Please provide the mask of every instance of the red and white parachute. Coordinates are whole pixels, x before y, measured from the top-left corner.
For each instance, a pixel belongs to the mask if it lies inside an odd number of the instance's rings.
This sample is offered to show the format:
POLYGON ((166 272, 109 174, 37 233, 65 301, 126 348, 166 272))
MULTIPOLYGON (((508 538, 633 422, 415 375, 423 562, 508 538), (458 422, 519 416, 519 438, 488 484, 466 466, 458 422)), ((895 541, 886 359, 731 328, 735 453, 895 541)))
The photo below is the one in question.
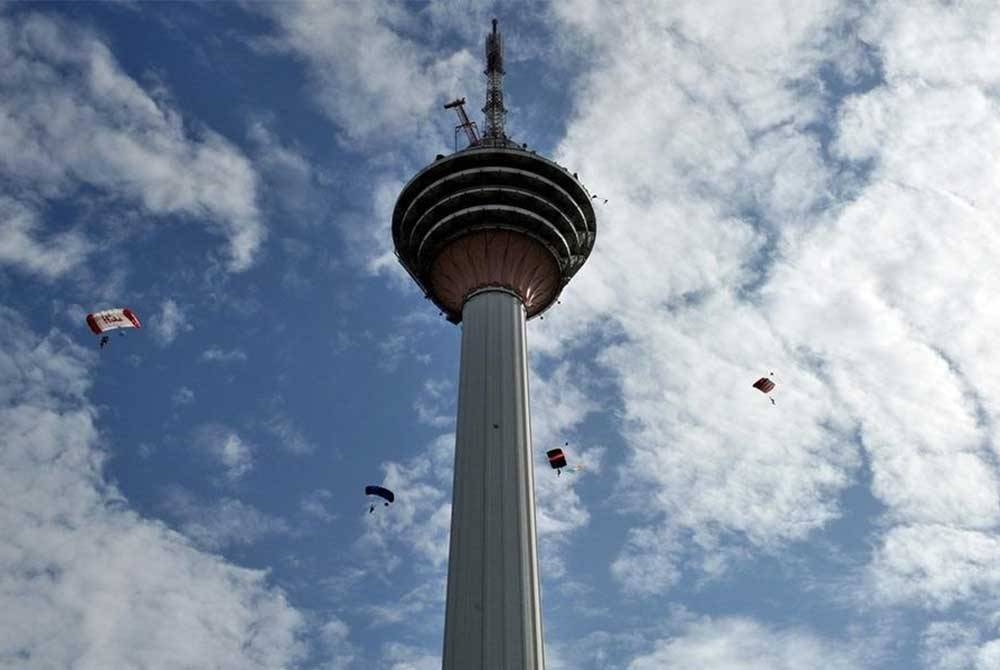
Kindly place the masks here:
POLYGON ((142 327, 139 319, 129 308, 116 308, 92 313, 87 315, 86 320, 87 324, 92 332, 96 335, 101 335, 109 331, 124 328, 133 328, 137 329, 142 327))

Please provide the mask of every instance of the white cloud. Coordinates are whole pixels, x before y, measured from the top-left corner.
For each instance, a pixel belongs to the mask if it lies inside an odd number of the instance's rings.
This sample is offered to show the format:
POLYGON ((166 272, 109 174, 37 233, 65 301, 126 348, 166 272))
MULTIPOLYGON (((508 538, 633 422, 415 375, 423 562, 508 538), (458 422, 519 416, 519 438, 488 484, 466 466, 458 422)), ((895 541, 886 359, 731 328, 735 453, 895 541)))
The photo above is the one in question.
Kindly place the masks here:
POLYGON ((195 447, 207 454, 223 468, 227 479, 231 482, 237 481, 253 468, 253 448, 239 434, 232 429, 222 424, 210 423, 202 426, 197 429, 194 436, 194 443, 195 447))
POLYGON ((682 552, 682 544, 677 532, 668 528, 657 529, 645 527, 630 528, 627 542, 620 555, 611 564, 611 573, 620 583, 625 591, 632 594, 648 595, 667 592, 679 581, 681 574, 678 564, 681 560, 682 552))
POLYGON ((261 196, 265 203, 275 206, 281 214, 280 219, 298 227, 304 227, 329 223, 332 211, 336 211, 335 202, 337 189, 332 176, 325 173, 311 162, 299 147, 282 142, 267 120, 258 120, 250 124, 248 135, 255 148, 254 163, 267 187, 261 189, 261 196))
MULTIPOLYGON (((1000 639, 984 640, 980 627, 952 622, 934 622, 926 628, 921 639, 921 659, 924 667, 930 670, 991 670, 1000 666, 1000 639)), ((996 635, 996 625, 998 618, 995 613, 992 618, 992 634, 996 635)))
POLYGON ((549 670, 606 670, 610 668, 622 668, 625 663, 649 647, 650 640, 659 637, 661 630, 656 628, 628 626, 625 630, 616 631, 594 630, 558 643, 552 635, 548 635, 545 648, 546 666, 549 670))
POLYGON ((639 517, 614 569, 627 589, 648 593, 665 591, 683 566, 711 571, 742 552, 770 552, 816 533, 841 514, 841 494, 858 479, 862 461, 871 471, 871 492, 886 511, 876 533, 870 585, 886 602, 942 607, 1000 593, 989 565, 1000 517, 996 448, 1000 412, 999 351, 991 334, 1000 331, 999 239, 989 227, 999 216, 1000 117, 993 102, 1000 79, 988 36, 1000 20, 1000 10, 988 3, 885 5, 859 16, 847 2, 761 3, 741 8, 722 2, 614 6, 582 0, 554 5, 555 13, 585 48, 577 107, 556 157, 610 202, 598 205, 599 231, 595 254, 564 294, 562 305, 533 327, 532 349, 562 357, 579 341, 593 342, 621 390, 629 486, 645 485, 639 517), (775 408, 748 387, 755 377, 774 369, 781 379, 775 408), (633 567, 656 546, 656 570, 633 567), (968 551, 961 556, 931 530, 968 551))
MULTIPOLYGON (((241 271, 251 264, 266 234, 256 203, 257 176, 247 158, 223 137, 203 127, 196 135, 185 129, 181 116, 161 100, 155 99, 121 70, 107 46, 89 31, 35 13, 0 20, 0 61, 5 63, 0 79, 0 171, 8 188, 28 191, 42 198, 68 197, 82 186, 94 187, 127 204, 137 204, 150 215, 178 215, 207 224, 227 238, 230 270, 241 271)), ((47 259, 40 259, 38 244, 30 235, 29 219, 4 219, 0 242, 8 261, 52 275, 59 271, 60 263, 76 263, 93 247, 73 232, 57 236, 47 259)))
POLYGON ((579 492, 587 477, 600 471, 603 449, 596 445, 576 442, 576 430, 588 415, 599 407, 586 395, 579 379, 587 377, 568 364, 561 364, 544 376, 536 367, 532 369, 530 382, 532 439, 534 452, 536 519, 542 577, 546 579, 562 578, 566 573, 564 553, 574 532, 586 526, 590 518, 579 492), (570 469, 557 476, 548 464, 546 451, 553 448, 563 448, 570 469), (572 467, 583 466, 584 470, 573 472, 572 467))
POLYGON ((392 642, 386 645, 383 651, 379 666, 394 670, 438 670, 441 666, 442 661, 439 653, 435 653, 426 649, 396 642, 392 642))
POLYGON ((648 518, 662 516, 659 526, 636 529, 614 569, 632 591, 652 593, 667 590, 678 575, 665 561, 697 555, 711 563, 719 556, 721 538, 768 549, 802 538, 839 515, 838 496, 859 464, 857 449, 849 443, 849 427, 818 378, 774 350, 775 335, 764 318, 727 296, 720 294, 693 306, 650 314, 643 323, 641 339, 607 347, 600 360, 618 376, 624 394, 626 427, 631 449, 623 474, 633 509, 648 518), (755 377, 775 367, 789 380, 778 387, 775 407, 750 386, 755 377), (756 369, 747 363, 761 358, 764 351, 782 357, 756 369), (626 578, 626 574, 650 580, 644 586, 626 578))
POLYGON ((975 670, 989 670, 1000 667, 1000 638, 989 642, 980 647, 977 651, 975 663, 975 670))
POLYGON ((313 94, 320 107, 341 130, 343 140, 350 143, 394 142, 405 135, 410 140, 430 137, 440 143, 441 129, 452 121, 439 111, 438 105, 461 95, 463 81, 480 81, 479 64, 471 52, 463 50, 442 55, 406 37, 413 20, 402 3, 379 1, 340 5, 312 2, 289 3, 270 10, 280 32, 273 44, 303 59, 311 73, 313 94))
POLYGON ((164 345, 170 344, 182 332, 190 332, 194 328, 187 320, 186 315, 180 306, 172 299, 166 299, 161 304, 160 312, 152 321, 153 331, 159 341, 164 345))
POLYGON ((275 34, 256 43, 291 54, 304 63, 310 78, 309 96, 338 129, 338 140, 350 149, 379 150, 377 160, 369 162, 372 199, 338 211, 337 225, 356 256, 370 273, 385 273, 402 284, 410 282, 393 255, 389 227, 392 208, 404 181, 438 152, 452 146, 454 118, 440 106, 446 102, 484 89, 478 50, 456 50, 413 38, 416 33, 431 34, 438 28, 448 29, 453 20, 437 10, 414 14, 411 5, 395 0, 375 0, 371 2, 336 4, 309 1, 256 6, 275 21, 275 34))
POLYGON ((50 280, 61 277, 76 268, 94 247, 83 235, 73 231, 52 235, 45 239, 39 239, 38 232, 42 227, 39 215, 36 209, 26 204, 0 194, 0 265, 12 265, 25 272, 50 280))
POLYGON ((872 590, 887 602, 916 604, 935 609, 943 609, 978 596, 1000 593, 1000 538, 994 533, 957 529, 947 525, 914 525, 892 527, 885 535, 875 553, 869 574, 873 581, 872 590))
POLYGON ((450 492, 454 449, 454 436, 450 434, 440 436, 423 451, 405 462, 389 462, 383 465, 386 474, 380 485, 402 493, 385 514, 371 514, 364 542, 377 546, 383 545, 389 538, 402 543, 420 559, 423 568, 435 572, 440 571, 447 563, 451 510, 450 492))
POLYGON ((759 258, 779 222, 801 222, 831 188, 832 170, 823 163, 818 142, 806 129, 817 121, 818 95, 799 96, 791 84, 821 62, 813 49, 831 16, 812 2, 788 8, 770 2, 743 12, 717 5, 661 7, 654 11, 632 6, 597 14, 584 2, 557 8, 557 12, 599 51, 598 66, 584 75, 579 86, 588 101, 572 121, 557 157, 610 203, 598 206, 599 234, 594 256, 567 290, 562 305, 533 332, 532 348, 553 354, 584 335, 615 338, 597 359, 621 385, 629 450, 625 490, 644 490, 634 506, 660 521, 637 526, 614 571, 632 591, 665 591, 677 577, 675 563, 692 551, 716 552, 720 534, 766 548, 803 537, 838 514, 837 497, 858 464, 857 450, 842 444, 849 424, 814 375, 783 350, 780 333, 754 305, 745 303, 729 288, 760 280, 759 258), (785 408, 775 410, 747 391, 754 377, 775 367, 787 372, 797 390, 782 397, 785 408), (655 544, 656 570, 641 560, 655 544))
POLYGON ((693 622, 674 637, 657 642, 653 652, 636 658, 629 663, 628 670, 659 670, 663 668, 698 668, 702 670, 797 670, 803 668, 827 668, 831 670, 858 670, 870 666, 864 662, 857 650, 826 640, 806 630, 795 629, 775 630, 743 617, 693 622))
POLYGON ((265 427, 279 442, 282 449, 300 455, 309 454, 315 451, 316 445, 308 439, 289 417, 283 413, 277 412, 265 423, 265 427))
POLYGON ((429 364, 430 358, 420 353, 419 347, 421 335, 426 335, 426 326, 436 323, 440 324, 444 321, 439 317, 435 317, 433 312, 425 309, 419 309, 394 319, 394 331, 383 337, 376 345, 379 355, 378 366, 383 372, 390 373, 395 372, 405 359, 417 360, 425 364, 429 364))
POLYGON ((355 648, 349 641, 350 629, 348 625, 338 618, 332 617, 320 626, 318 632, 318 637, 323 649, 321 670, 346 670, 354 665, 356 658, 355 648))
POLYGON ((178 520, 181 532, 201 547, 213 551, 218 551, 233 545, 249 545, 268 535, 287 534, 292 531, 284 519, 263 513, 253 506, 232 498, 225 498, 209 503, 180 488, 172 488, 168 493, 163 504, 170 514, 178 520))
POLYGON ((921 638, 921 657, 924 667, 933 670, 967 670, 972 667, 979 635, 975 629, 952 622, 934 622, 926 628, 921 638))
POLYGON ((430 609, 442 609, 446 590, 446 581, 442 572, 423 579, 417 585, 390 602, 382 604, 368 605, 365 610, 374 625, 406 624, 415 628, 426 627, 429 622, 428 615, 430 609))
POLYGON ((892 83, 922 80, 934 86, 947 87, 968 85, 985 88, 995 85, 1000 75, 1000 56, 990 47, 1000 29, 1000 17, 995 6, 986 2, 943 5, 932 3, 916 3, 892 7, 881 7, 867 16, 863 29, 864 37, 874 40, 884 51, 886 77, 892 83))
POLYGON ((336 519, 337 515, 328 510, 327 505, 332 497, 332 493, 326 489, 317 489, 303 496, 300 501, 300 508, 304 514, 325 523, 329 523, 336 519))
POLYGON ((176 406, 181 406, 193 403, 195 399, 195 394, 193 390, 185 386, 182 386, 176 390, 172 396, 172 403, 176 406))
POLYGON ((419 422, 432 427, 442 428, 454 424, 454 404, 453 399, 455 395, 454 385, 450 382, 442 379, 437 380, 429 379, 424 384, 421 394, 415 399, 413 406, 419 422))
POLYGON ((247 360, 247 355, 242 349, 236 348, 229 350, 225 350, 219 347, 213 346, 201 353, 200 360, 207 362, 226 364, 236 362, 242 362, 247 360))
POLYGON ((365 566, 365 577, 385 579, 391 573, 398 573, 394 580, 399 581, 398 571, 405 566, 415 576, 417 585, 406 589, 391 601, 367 605, 366 610, 372 622, 380 624, 405 624, 412 629, 425 629, 437 620, 426 615, 431 610, 440 611, 444 603, 451 516, 450 490, 451 486, 454 437, 449 434, 438 437, 418 454, 404 462, 389 462, 384 464, 385 476, 380 484, 397 493, 396 501, 388 508, 378 506, 366 519, 366 530, 356 544, 360 554, 384 556, 383 560, 365 566))
POLYGON ((4 504, 0 509, 0 532, 6 540, 0 556, 0 658, 41 668, 185 667, 248 668, 268 669, 293 665, 304 651, 297 637, 303 626, 303 616, 289 606, 281 592, 269 587, 265 572, 240 568, 194 549, 184 537, 129 510, 116 490, 103 481, 101 445, 114 444, 98 433, 95 408, 86 399, 95 356, 56 332, 43 336, 34 334, 17 313, 1 307, 0 335, 8 345, 0 354, 0 399, 0 431, 6 437, 0 453, 0 487, 4 492, 4 504))

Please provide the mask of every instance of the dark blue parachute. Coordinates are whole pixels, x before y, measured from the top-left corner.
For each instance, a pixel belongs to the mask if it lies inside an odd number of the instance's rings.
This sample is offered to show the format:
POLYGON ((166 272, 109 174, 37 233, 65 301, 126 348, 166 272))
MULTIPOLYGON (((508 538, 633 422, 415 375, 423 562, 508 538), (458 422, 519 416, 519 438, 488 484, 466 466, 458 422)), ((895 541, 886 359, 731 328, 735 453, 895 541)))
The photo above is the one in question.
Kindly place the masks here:
POLYGON ((365 495, 375 495, 380 497, 387 501, 386 504, 394 502, 395 497, 393 492, 386 488, 379 486, 369 485, 365 487, 365 495))

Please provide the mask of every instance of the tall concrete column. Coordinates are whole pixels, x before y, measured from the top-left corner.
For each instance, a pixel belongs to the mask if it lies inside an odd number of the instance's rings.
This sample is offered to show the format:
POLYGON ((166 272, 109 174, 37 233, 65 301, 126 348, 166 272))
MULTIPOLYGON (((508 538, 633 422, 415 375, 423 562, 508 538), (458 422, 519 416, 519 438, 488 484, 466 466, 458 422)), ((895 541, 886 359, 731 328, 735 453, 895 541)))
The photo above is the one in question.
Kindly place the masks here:
POLYGON ((533 471, 530 430, 525 308, 519 296, 505 289, 487 289, 470 296, 462 308, 462 338, 451 531, 443 659, 443 670, 544 670, 535 519, 533 471))
POLYGON ((591 196, 572 169, 547 159, 506 134, 502 86, 504 41, 495 19, 485 42, 487 84, 485 132, 481 138, 463 110, 464 98, 445 106, 457 108, 470 145, 450 155, 439 155, 405 185, 393 209, 392 234, 397 258, 440 314, 463 328, 451 534, 443 660, 444 670, 544 670, 528 397, 525 322, 555 305, 562 290, 589 257, 596 239, 596 219, 591 196))

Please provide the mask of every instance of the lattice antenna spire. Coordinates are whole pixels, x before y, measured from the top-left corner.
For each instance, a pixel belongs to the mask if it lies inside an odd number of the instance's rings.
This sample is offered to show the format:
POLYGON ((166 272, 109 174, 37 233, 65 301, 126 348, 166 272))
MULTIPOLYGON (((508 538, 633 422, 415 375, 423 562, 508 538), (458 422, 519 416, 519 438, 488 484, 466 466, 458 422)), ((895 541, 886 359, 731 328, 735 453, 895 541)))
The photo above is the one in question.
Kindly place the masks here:
POLYGON ((485 51, 487 67, 485 71, 488 80, 485 106, 482 110, 485 114, 485 139, 500 143, 504 142, 506 138, 504 125, 506 112, 503 101, 503 41, 502 36, 497 27, 497 19, 493 18, 492 23, 492 32, 487 35, 485 42, 485 51))

